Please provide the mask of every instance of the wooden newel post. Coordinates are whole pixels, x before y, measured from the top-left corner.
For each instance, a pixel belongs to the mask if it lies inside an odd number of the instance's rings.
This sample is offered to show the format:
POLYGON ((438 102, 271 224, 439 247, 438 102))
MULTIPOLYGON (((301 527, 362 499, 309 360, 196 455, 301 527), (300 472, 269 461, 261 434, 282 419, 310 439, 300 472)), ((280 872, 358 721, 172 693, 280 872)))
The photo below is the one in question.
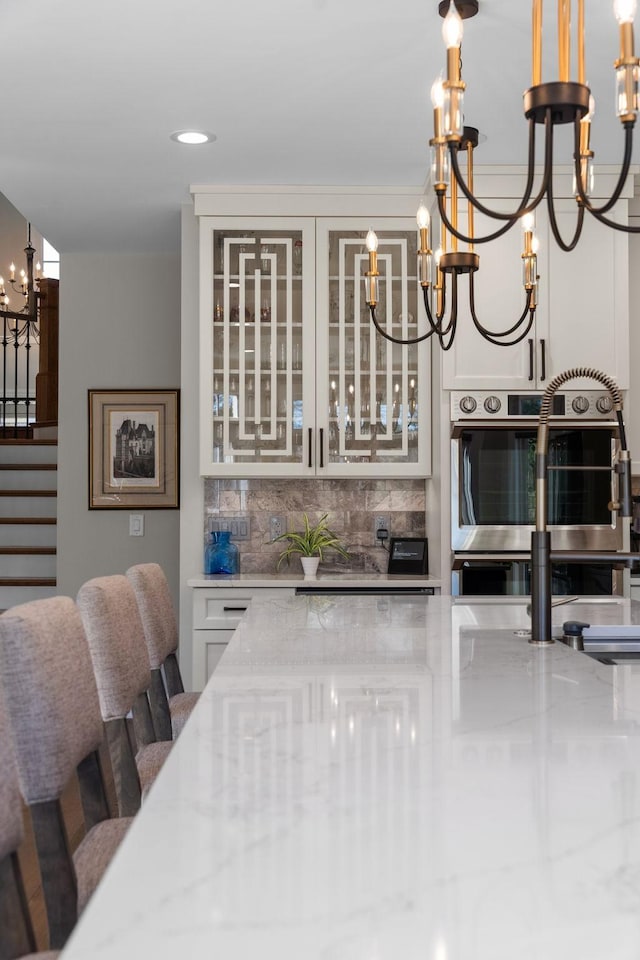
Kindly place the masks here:
POLYGON ((44 278, 39 281, 41 296, 39 311, 40 342, 39 347, 39 371, 36 377, 36 420, 34 427, 52 426, 57 424, 58 416, 58 368, 59 346, 59 316, 58 312, 59 296, 59 283, 57 279, 44 278))

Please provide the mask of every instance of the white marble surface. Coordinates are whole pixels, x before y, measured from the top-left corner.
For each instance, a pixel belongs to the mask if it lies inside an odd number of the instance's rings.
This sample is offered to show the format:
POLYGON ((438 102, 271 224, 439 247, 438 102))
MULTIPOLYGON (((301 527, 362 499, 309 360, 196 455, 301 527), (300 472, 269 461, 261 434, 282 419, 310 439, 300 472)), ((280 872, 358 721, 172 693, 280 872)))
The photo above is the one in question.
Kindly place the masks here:
MULTIPOLYGON (((528 624, 524 601, 456 602, 447 597, 342 597, 286 597, 253 602, 64 954, 64 960, 211 958, 240 960, 636 960, 640 954, 640 666, 606 667, 560 644, 537 650, 520 633, 528 624)), ((554 607, 554 623, 569 619, 616 623, 640 621, 640 603, 620 601, 554 607)))
POLYGON ((320 573, 316 578, 305 578, 302 573, 297 574, 289 571, 278 573, 257 573, 230 575, 197 575, 187 581, 190 587, 205 587, 218 586, 223 588, 276 587, 313 587, 346 589, 392 587, 397 588, 442 587, 442 579, 428 575, 424 576, 405 576, 369 573, 320 573))

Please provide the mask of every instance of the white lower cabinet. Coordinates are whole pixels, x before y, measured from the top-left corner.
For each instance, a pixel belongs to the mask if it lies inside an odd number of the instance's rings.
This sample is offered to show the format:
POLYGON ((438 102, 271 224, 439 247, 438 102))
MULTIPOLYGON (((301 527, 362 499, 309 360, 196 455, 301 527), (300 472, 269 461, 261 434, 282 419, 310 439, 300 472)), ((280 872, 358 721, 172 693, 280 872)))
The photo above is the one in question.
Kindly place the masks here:
POLYGON ((200 588, 196 586, 193 590, 193 616, 192 677, 193 689, 197 691, 202 690, 216 667, 244 613, 253 599, 259 598, 282 597, 294 594, 294 588, 290 587, 267 588, 229 589, 214 587, 200 588))

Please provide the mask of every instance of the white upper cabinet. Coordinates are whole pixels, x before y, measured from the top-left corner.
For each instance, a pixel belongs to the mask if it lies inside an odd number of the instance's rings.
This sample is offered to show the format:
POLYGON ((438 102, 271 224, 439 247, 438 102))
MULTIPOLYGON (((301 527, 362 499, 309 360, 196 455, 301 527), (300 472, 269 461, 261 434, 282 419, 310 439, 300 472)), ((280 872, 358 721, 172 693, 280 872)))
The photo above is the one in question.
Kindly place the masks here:
POLYGON ((416 221, 393 218, 237 217, 200 216, 201 474, 217 476, 427 476, 430 470, 430 345, 393 345, 375 333, 364 297, 363 275, 369 265, 364 237, 371 226, 378 231, 381 298, 379 318, 392 334, 409 339, 423 329, 417 319, 419 286, 416 275, 416 221))
MULTIPOLYGON (((543 362, 542 348, 538 339, 538 324, 547 325, 548 297, 548 244, 544 239, 538 253, 539 292, 536 318, 532 327, 520 342, 512 346, 498 346, 485 339, 476 328, 471 315, 468 275, 458 279, 458 324, 452 348, 442 354, 443 385, 444 389, 509 390, 536 387, 543 362)), ((500 237, 487 243, 477 244, 474 251, 479 255, 479 268, 474 276, 476 317, 485 328, 493 332, 500 332, 515 326, 525 310, 526 296, 522 283, 522 232, 518 224, 500 237)), ((501 222, 475 212, 475 235, 480 236, 491 234, 501 226, 501 222)), ((487 205, 504 212, 512 211, 518 203, 513 200, 489 200, 487 205)), ((447 311, 450 307, 451 278, 447 277, 447 311)), ((527 327, 526 320, 518 332, 505 339, 516 339, 527 327)), ((466 230, 466 216, 460 216, 459 220, 462 231, 466 230)), ((542 241, 538 224, 535 231, 542 241)), ((466 245, 461 243, 459 249, 466 249, 466 245)))
MULTIPOLYGON (((484 340, 474 328, 469 314, 466 278, 460 281, 459 296, 461 312, 455 344, 442 358, 444 389, 543 390, 552 377, 572 367, 592 367, 614 377, 622 390, 629 386, 628 235, 599 224, 587 213, 582 234, 575 251, 567 254, 557 246, 549 226, 547 209, 543 202, 536 211, 536 232, 540 243, 538 254, 539 293, 535 322, 525 338, 513 347, 496 346, 484 340)), ((522 235, 518 224, 498 240, 475 247, 481 258, 476 278, 476 313, 486 328, 504 329, 519 317, 525 302, 520 263, 522 235)), ((572 238, 577 214, 575 200, 556 200, 558 229, 565 240, 572 238)), ((476 234, 488 229, 486 219, 476 215, 476 234)), ((623 200, 617 204, 616 216, 626 218, 627 203, 623 200)), ((594 381, 572 381, 572 389, 589 386, 594 381)), ((514 209, 515 202, 501 202, 502 209, 514 209)), ((494 230, 499 221, 489 221, 494 230)))
POLYGON ((325 218, 317 220, 317 420, 323 454, 319 470, 335 476, 426 476, 430 471, 430 345, 424 342, 418 345, 395 344, 382 337, 374 328, 365 299, 363 276, 369 265, 365 239, 370 226, 378 235, 378 268, 380 272, 380 300, 375 313, 384 330, 398 339, 413 339, 425 330, 417 276, 417 234, 415 220, 325 218))
MULTIPOLYGON (((614 378, 621 389, 628 389, 630 378, 629 349, 629 235, 600 224, 590 215, 586 213, 583 231, 576 250, 570 253, 563 252, 554 242, 549 229, 549 305, 546 330, 540 323, 538 337, 546 336, 547 345, 547 379, 567 369, 578 366, 594 368, 614 378)), ((561 236, 566 240, 571 238, 576 216, 575 201, 564 200, 556 202, 556 216, 561 236)), ((593 388, 593 380, 571 381, 571 390, 580 387, 593 388)), ((616 207, 616 216, 627 218, 627 202, 622 200, 616 207)))

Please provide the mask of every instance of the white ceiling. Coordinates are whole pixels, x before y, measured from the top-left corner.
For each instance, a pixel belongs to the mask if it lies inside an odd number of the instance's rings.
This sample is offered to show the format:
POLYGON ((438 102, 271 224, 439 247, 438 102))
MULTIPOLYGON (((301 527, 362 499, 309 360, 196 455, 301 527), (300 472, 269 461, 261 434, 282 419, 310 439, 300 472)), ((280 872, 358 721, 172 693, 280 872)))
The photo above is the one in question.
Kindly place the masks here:
MULTIPOLYGON (((55 0, 0 0, 4 41, 1 72, 0 190, 61 251, 178 251, 180 205, 189 197, 189 184, 275 184, 416 185, 417 196, 425 177, 432 116, 429 93, 433 79, 445 67, 436 0, 138 0, 55 0), (168 139, 171 132, 190 127, 204 128, 217 134, 217 142, 199 147, 182 146, 168 139)), ((525 0, 480 0, 480 15, 465 23, 462 72, 467 83, 466 120, 488 137, 476 153, 476 163, 524 163, 528 140, 520 95, 530 83, 530 4, 525 0)), ((623 138, 613 111, 617 27, 609 1, 587 0, 587 74, 598 103, 592 144, 599 162, 618 163, 623 138)), ((545 26, 555 26, 555 5, 546 0, 545 26)))

